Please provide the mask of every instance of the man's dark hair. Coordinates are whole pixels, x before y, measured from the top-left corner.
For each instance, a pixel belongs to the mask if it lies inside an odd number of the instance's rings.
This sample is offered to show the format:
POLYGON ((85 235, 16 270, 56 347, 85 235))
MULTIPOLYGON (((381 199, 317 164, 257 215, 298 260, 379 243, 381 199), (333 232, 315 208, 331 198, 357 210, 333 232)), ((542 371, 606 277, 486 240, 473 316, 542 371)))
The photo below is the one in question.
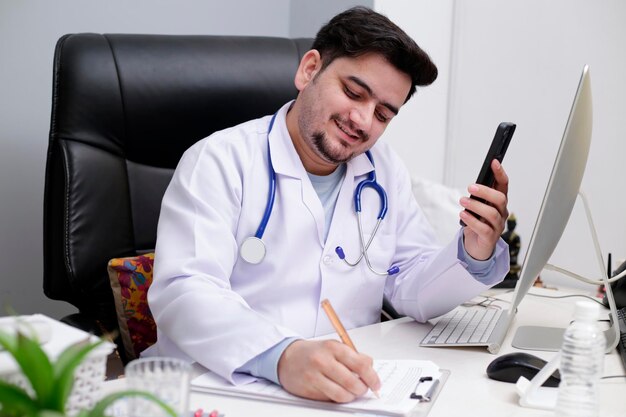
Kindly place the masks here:
POLYGON ((430 85, 437 77, 439 71, 426 52, 421 49, 411 37, 385 16, 365 7, 354 7, 337 15, 321 28, 317 34, 312 47, 320 53, 322 60, 322 71, 336 58, 345 57, 357 57, 370 53, 379 54, 400 71, 409 75, 412 81, 412 86, 405 102, 416 92, 416 86, 423 86, 430 85))

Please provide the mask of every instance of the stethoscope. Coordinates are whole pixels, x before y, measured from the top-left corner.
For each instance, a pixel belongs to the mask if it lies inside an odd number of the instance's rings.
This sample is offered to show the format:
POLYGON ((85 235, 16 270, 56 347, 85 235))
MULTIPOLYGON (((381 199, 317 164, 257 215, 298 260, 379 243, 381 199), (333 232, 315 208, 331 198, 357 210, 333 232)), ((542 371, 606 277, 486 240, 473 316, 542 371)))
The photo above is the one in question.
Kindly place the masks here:
MULTIPOLYGON (((364 259, 368 268, 375 274, 384 276, 397 274, 400 270, 398 266, 393 266, 384 272, 379 272, 372 267, 367 252, 379 228, 381 222, 384 218, 388 209, 386 192, 383 188, 377 181, 375 171, 371 171, 366 179, 362 181, 356 186, 354 194, 355 211, 357 216, 357 220, 359 235, 361 254, 355 262, 350 262, 346 259, 345 254, 341 246, 337 246, 335 250, 339 258, 343 260, 346 264, 352 267, 358 265, 361 260, 364 259), (361 194, 363 189, 368 187, 371 188, 379 194, 380 204, 380 210, 377 218, 377 222, 367 243, 365 243, 361 219, 361 194)), ((270 151, 269 142, 269 137, 277 114, 274 114, 270 122, 267 136, 268 140, 269 189, 268 194, 268 198, 263 216, 255 234, 245 239, 240 248, 240 255, 243 260, 251 264, 259 264, 264 258, 266 254, 266 247, 262 239, 265 230, 270 218, 276 194, 276 173, 273 167, 270 151)), ((369 150, 365 152, 373 166, 374 162, 369 150)))

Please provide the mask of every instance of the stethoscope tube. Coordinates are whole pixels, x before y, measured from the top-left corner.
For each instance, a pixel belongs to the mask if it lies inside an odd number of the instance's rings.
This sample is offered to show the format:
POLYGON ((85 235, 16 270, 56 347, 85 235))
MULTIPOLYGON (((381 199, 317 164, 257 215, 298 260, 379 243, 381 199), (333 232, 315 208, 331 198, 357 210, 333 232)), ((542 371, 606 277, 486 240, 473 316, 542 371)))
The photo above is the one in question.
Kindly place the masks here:
MULTIPOLYGON (((276 173, 273 167, 270 151, 269 142, 268 143, 268 148, 267 152, 268 156, 269 172, 269 182, 268 199, 264 213, 263 217, 255 235, 256 238, 261 239, 263 235, 270 218, 274 203, 276 194, 276 173)), ((276 115, 276 113, 272 118, 270 123, 269 130, 271 132, 276 115)))
MULTIPOLYGON (((372 267, 367 252, 379 228, 381 222, 384 218, 387 212, 388 206, 388 199, 385 191, 376 180, 376 176, 375 169, 368 174, 368 178, 360 182, 355 189, 354 196, 354 202, 358 228, 359 232, 359 237, 361 252, 356 261, 351 262, 346 259, 345 252, 341 246, 337 246, 335 250, 339 258, 343 260, 348 265, 352 267, 356 266, 364 258, 369 270, 378 275, 384 276, 397 274, 400 270, 397 266, 390 267, 387 271, 383 272, 378 271, 372 267), (379 212, 376 224, 367 243, 364 242, 364 236, 361 218, 361 196, 363 189, 370 187, 376 192, 379 196, 381 206, 379 212)), ((369 149, 366 154, 373 166, 374 164, 373 158, 369 149)))
POLYGON ((269 182, 268 199, 264 213, 261 221, 254 236, 246 238, 242 244, 239 251, 243 260, 251 264, 258 264, 263 260, 266 254, 266 247, 262 239, 266 227, 269 221, 272 212, 276 194, 276 173, 273 167, 269 143, 269 135, 272 129, 277 113, 272 116, 268 129, 268 146, 267 151, 269 171, 269 182))

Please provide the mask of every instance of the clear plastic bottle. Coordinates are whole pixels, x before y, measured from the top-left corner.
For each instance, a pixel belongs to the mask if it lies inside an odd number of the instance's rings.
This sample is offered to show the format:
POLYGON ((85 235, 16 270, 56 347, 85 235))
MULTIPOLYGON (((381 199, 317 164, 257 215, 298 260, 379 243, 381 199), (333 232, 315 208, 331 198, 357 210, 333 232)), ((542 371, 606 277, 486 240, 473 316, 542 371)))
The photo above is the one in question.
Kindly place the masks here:
POLYGON ((599 311, 598 305, 589 301, 580 301, 576 303, 573 323, 565 331, 561 354, 560 368, 561 382, 558 389, 558 397, 555 411, 557 417, 598 417, 599 411, 597 384, 603 372, 605 344, 605 337, 597 322, 599 311))

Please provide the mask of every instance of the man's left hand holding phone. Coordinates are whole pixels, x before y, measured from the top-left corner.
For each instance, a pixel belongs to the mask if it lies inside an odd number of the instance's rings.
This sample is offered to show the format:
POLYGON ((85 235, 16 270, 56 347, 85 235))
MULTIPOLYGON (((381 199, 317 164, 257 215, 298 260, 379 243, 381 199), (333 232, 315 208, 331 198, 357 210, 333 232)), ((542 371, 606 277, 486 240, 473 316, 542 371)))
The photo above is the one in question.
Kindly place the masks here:
POLYGON ((461 221, 465 224, 464 231, 464 247, 468 254, 476 260, 488 260, 492 255, 496 244, 504 230, 509 213, 507 208, 509 179, 501 163, 502 158, 515 129, 515 124, 503 123, 498 126, 494 143, 498 141, 499 134, 504 130, 506 138, 506 145, 501 145, 502 151, 496 155, 492 152, 493 144, 484 163, 493 174, 493 184, 480 184, 485 165, 476 183, 472 184, 467 188, 472 197, 462 197, 459 202, 464 209, 460 214, 461 221))

